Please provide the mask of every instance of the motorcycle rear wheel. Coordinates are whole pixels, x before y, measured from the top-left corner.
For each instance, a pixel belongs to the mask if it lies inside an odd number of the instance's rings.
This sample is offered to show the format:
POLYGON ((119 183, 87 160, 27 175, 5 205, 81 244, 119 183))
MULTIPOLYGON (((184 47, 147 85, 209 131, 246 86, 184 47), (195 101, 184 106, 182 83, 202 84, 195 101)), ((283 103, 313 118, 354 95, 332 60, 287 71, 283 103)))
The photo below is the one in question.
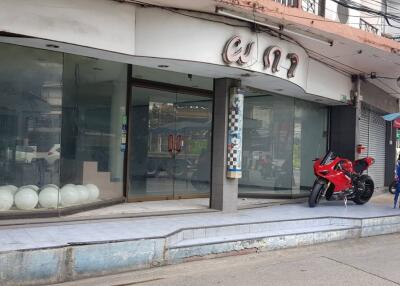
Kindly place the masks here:
POLYGON ((314 183, 311 193, 308 201, 310 209, 311 208, 315 207, 320 201, 322 197, 323 191, 324 191, 326 186, 326 182, 322 180, 316 180, 314 183))
POLYGON ((363 205, 363 204, 367 203, 372 196, 374 191, 374 183, 371 177, 367 175, 362 175, 359 181, 360 187, 356 189, 355 193, 355 197, 353 199, 354 202, 359 205, 363 205))

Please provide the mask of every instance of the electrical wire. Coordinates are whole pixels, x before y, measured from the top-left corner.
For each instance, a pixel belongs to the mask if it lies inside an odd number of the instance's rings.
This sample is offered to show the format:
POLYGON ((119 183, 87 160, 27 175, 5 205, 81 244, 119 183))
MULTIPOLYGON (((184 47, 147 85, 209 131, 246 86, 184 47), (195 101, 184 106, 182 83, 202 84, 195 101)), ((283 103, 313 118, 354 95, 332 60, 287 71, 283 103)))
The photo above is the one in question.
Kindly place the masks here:
POLYGON ((393 25, 390 21, 391 20, 395 22, 400 24, 400 16, 390 13, 388 13, 380 11, 373 9, 351 0, 331 0, 339 5, 352 9, 371 14, 383 17, 388 25, 392 27, 399 28, 400 30, 400 26, 393 25))

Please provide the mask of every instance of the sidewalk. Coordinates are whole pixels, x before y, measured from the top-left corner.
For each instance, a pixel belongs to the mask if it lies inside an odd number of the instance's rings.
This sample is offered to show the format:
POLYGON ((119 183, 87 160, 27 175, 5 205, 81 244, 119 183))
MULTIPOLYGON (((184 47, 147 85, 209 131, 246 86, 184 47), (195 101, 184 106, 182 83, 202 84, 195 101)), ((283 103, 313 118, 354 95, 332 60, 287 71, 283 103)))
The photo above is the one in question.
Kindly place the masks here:
POLYGON ((377 203, 372 203, 362 206, 350 204, 346 208, 342 202, 327 202, 312 210, 305 204, 294 204, 241 210, 236 213, 213 212, 143 218, 129 218, 91 221, 85 222, 73 222, 66 224, 28 225, 16 227, 0 227, 0 285, 36 285, 74 280, 82 278, 187 261, 195 259, 246 252, 293 247, 344 239, 391 233, 400 231, 400 210, 390 208, 386 202, 392 197, 376 199, 377 203))

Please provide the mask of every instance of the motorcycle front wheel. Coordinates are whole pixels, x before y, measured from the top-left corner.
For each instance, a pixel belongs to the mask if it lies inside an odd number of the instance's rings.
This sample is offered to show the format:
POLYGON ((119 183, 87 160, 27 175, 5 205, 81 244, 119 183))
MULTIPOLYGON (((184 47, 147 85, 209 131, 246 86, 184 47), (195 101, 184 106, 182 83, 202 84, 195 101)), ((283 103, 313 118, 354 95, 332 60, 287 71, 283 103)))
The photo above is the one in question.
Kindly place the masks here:
POLYGON ((322 180, 318 180, 318 178, 314 183, 309 199, 308 204, 309 202, 309 207, 312 208, 316 206, 320 201, 321 199, 326 186, 326 182, 322 180))

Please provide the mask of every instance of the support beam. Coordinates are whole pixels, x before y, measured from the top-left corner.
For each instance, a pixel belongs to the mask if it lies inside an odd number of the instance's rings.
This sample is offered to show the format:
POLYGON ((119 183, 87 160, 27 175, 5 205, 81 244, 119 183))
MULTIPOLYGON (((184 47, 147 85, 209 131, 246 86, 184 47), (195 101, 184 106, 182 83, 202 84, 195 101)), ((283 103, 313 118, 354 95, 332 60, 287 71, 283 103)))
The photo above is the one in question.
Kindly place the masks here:
POLYGON ((228 121, 229 99, 229 91, 231 87, 240 87, 240 81, 232 79, 223 78, 214 80, 214 100, 213 123, 213 147, 212 170, 211 178, 212 177, 211 195, 210 208, 220 210, 227 212, 233 212, 237 210, 238 198, 238 179, 230 179, 226 178, 227 164, 226 166, 227 150, 227 135, 228 121))

